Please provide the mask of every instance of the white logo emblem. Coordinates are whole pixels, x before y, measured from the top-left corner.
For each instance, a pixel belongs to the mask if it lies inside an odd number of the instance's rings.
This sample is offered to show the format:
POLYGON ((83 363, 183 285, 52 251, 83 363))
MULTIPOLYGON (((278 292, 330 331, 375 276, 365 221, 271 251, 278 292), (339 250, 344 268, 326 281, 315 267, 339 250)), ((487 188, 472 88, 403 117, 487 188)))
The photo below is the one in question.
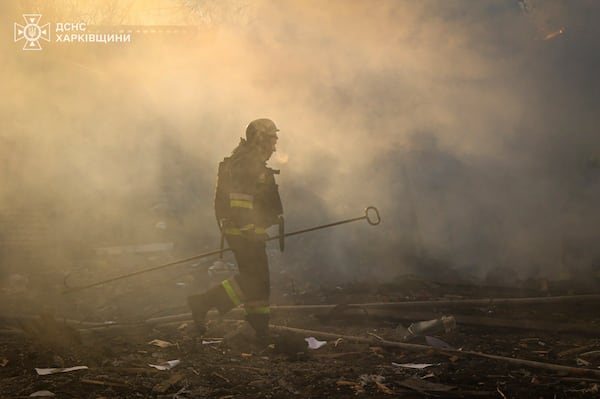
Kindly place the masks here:
POLYGON ((14 22, 14 41, 16 42, 25 39, 23 50, 41 50, 42 48, 40 44, 39 39, 50 41, 50 24, 48 23, 42 26, 38 24, 41 18, 41 14, 23 14, 23 18, 25 19, 26 25, 21 25, 14 22))

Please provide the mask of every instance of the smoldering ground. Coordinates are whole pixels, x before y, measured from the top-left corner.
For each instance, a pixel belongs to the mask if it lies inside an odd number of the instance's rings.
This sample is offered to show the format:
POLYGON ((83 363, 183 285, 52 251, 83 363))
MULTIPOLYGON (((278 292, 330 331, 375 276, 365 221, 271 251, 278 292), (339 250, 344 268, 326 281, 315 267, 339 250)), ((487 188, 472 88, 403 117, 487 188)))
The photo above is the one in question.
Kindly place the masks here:
MULTIPOLYGON (((219 240, 211 205, 217 163, 236 145, 247 122, 257 117, 271 117, 281 129, 279 148, 270 165, 283 171, 278 178, 289 231, 360 214, 366 205, 378 205, 384 222, 377 229, 358 223, 289 240, 285 254, 271 254, 275 262, 305 280, 326 284, 373 278, 386 280, 405 273, 425 272, 419 259, 434 259, 464 278, 482 278, 491 268, 512 267, 520 278, 555 275, 565 267, 565 251, 571 251, 567 268, 586 269, 596 260, 592 237, 598 220, 598 159, 600 144, 595 125, 598 95, 598 4, 593 1, 355 1, 323 2, 287 1, 91 1, 2 2, 2 96, 1 100, 3 273, 75 269, 96 255, 93 248, 173 241, 175 256, 186 256, 214 248, 219 240), (11 40, 13 23, 32 12, 42 14, 45 22, 85 22, 90 26, 175 25, 194 28, 186 33, 133 33, 131 44, 43 43, 43 51, 27 52, 11 40), (18 234, 36 235, 26 246, 14 239, 18 234)), ((107 274, 121 271, 108 267, 107 274)))

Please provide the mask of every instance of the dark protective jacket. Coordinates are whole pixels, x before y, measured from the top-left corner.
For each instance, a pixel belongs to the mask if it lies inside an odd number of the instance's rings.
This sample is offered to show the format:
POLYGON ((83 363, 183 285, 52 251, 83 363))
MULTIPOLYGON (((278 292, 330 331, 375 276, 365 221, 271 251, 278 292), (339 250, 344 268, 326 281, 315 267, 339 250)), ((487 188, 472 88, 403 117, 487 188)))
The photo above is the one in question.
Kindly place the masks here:
POLYGON ((249 233, 264 234, 266 228, 278 223, 278 216, 284 214, 276 182, 274 176, 280 172, 267 167, 257 148, 251 145, 246 140, 241 139, 240 143, 231 156, 224 159, 219 165, 214 203, 216 218, 223 232, 228 235, 238 235, 249 233))

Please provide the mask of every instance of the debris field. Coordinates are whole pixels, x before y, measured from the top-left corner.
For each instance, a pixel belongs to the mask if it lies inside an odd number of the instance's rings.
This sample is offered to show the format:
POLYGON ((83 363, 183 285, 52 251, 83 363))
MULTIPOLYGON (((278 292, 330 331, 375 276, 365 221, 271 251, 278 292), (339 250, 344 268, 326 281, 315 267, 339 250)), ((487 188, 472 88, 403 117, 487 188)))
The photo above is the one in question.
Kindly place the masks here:
POLYGON ((239 308, 222 318, 210 312, 207 334, 197 336, 189 313, 168 314, 143 320, 118 322, 78 321, 47 314, 3 316, 0 332, 0 398, 48 397, 73 398, 304 398, 393 397, 411 398, 434 397, 557 398, 597 397, 600 381, 600 341, 597 334, 600 318, 596 310, 600 296, 592 293, 578 294, 509 296, 517 292, 495 292, 495 297, 485 296, 492 292, 484 287, 469 291, 468 296, 458 294, 462 288, 430 289, 425 299, 388 287, 383 294, 376 288, 349 290, 342 295, 306 295, 294 304, 273 306, 270 340, 258 342, 243 318, 243 311, 239 308))

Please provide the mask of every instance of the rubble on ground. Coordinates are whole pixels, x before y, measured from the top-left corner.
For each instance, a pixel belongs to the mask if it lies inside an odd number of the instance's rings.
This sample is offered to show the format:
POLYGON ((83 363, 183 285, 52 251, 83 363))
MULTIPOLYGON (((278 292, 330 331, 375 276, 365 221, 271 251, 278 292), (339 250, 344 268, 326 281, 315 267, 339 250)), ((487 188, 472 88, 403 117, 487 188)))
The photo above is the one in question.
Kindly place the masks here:
MULTIPOLYGON (((382 301, 391 292, 387 286, 382 292, 372 289, 371 301, 362 304, 353 300, 351 289, 345 291, 347 305, 327 306, 290 305, 274 307, 272 335, 268 341, 256 341, 252 330, 241 318, 242 312, 231 312, 232 319, 211 318, 206 336, 199 337, 186 314, 127 322, 102 323, 100 319, 81 323, 51 315, 3 318, 0 328, 0 397, 123 398, 259 398, 304 397, 308 398, 387 397, 418 398, 432 396, 444 397, 597 398, 600 379, 600 342, 596 333, 600 320, 596 310, 600 295, 513 297, 489 299, 482 290, 478 295, 442 297, 432 288, 426 300, 400 299, 402 295, 382 301)), ((355 298, 365 300, 364 290, 355 298)))

